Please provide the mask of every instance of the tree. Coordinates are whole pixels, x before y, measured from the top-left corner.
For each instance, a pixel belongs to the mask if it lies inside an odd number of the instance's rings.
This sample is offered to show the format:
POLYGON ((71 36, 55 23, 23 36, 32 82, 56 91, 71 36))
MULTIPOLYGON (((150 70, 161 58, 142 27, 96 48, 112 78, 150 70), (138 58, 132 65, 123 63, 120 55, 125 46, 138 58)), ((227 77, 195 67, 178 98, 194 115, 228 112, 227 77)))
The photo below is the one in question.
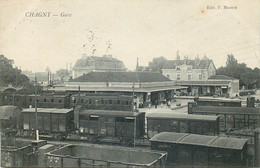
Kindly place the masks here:
POLYGON ((29 84, 29 80, 27 76, 21 73, 21 70, 16 68, 13 68, 13 65, 14 61, 10 59, 7 59, 4 55, 0 55, 0 80, 2 83, 2 85, 6 85, 11 84, 14 86, 28 86, 29 84))
POLYGON ((162 73, 162 69, 164 65, 167 61, 167 59, 166 59, 162 56, 160 57, 154 58, 152 62, 149 62, 148 70, 149 69, 150 71, 150 69, 154 72, 158 72, 162 73))
POLYGON ((227 56, 226 67, 221 66, 223 67, 218 68, 216 74, 219 75, 224 75, 236 78, 237 79, 239 79, 239 83, 241 87, 243 86, 248 87, 252 87, 253 84, 258 83, 258 81, 260 78, 260 70, 257 68, 256 67, 253 71, 250 67, 249 69, 245 63, 238 63, 238 62, 232 54, 231 54, 227 56))
POLYGON ((65 69, 60 69, 56 71, 56 75, 61 78, 62 82, 64 78, 64 77, 69 76, 69 72, 65 69))

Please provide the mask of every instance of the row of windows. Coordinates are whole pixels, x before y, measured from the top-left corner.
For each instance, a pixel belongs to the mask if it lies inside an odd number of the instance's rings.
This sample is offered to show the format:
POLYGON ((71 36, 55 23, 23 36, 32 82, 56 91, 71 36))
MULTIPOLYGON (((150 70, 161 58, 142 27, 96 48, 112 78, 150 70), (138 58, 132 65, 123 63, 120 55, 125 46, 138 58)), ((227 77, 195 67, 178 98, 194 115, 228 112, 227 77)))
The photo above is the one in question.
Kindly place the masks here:
MULTIPOLYGON (((45 102, 49 102, 49 101, 48 99, 44 98, 43 101, 41 101, 41 102, 45 102)), ((34 101, 31 97, 29 100, 29 102, 33 102, 34 101)), ((62 103, 62 99, 60 99, 59 98, 58 103, 62 103)), ((52 98, 50 101, 51 102, 55 102, 56 101, 52 98)), ((37 102, 40 102, 40 98, 37 98, 37 102)))
MULTIPOLYGON (((177 80, 181 80, 181 75, 179 74, 177 74, 176 77, 177 80)), ((187 78, 188 76, 188 80, 191 80, 192 79, 192 75, 190 74, 188 74, 187 78)), ((170 79, 170 74, 168 73, 167 72, 166 77, 170 79)), ((202 74, 199 74, 199 80, 202 80, 202 74)))
MULTIPOLYGON (((107 103, 104 101, 106 100, 101 99, 100 102, 100 104, 115 104, 120 105, 120 104, 123 105, 129 105, 130 103, 130 102, 126 100, 126 101, 117 100, 116 103, 112 100, 108 100, 107 103)), ((90 104, 94 103, 93 102, 92 99, 80 99, 80 103, 82 103, 83 105, 84 102, 90 104)), ((95 104, 99 104, 99 101, 97 100, 95 100, 95 104)), ((77 102, 75 98, 74 103, 76 103, 77 102)))
MULTIPOLYGON (((192 68, 189 66, 187 68, 188 71, 191 71, 192 68)), ((176 67, 176 70, 180 71, 180 67, 176 67)))

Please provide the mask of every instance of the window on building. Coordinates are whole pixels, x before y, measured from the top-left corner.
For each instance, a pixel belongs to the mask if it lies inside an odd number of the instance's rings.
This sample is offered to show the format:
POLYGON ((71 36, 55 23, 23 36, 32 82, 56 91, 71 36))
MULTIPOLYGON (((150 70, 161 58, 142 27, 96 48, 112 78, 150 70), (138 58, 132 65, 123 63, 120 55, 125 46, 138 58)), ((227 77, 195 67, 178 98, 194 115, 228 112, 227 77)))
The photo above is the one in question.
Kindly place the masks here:
POLYGON ((45 97, 44 100, 45 103, 47 101, 45 97))
POLYGON ((119 105, 120 104, 120 100, 117 100, 117 104, 119 105))
POLYGON ((202 74, 199 74, 199 80, 202 80, 202 74))
POLYGON ((95 121, 99 120, 99 116, 97 115, 91 115, 90 114, 89 119, 93 121, 94 120, 95 121))
POLYGON ((61 101, 63 100, 59 99, 59 103, 63 102, 61 101))
POLYGON ((38 103, 40 101, 38 97, 37 100, 38 103))
POLYGON ((130 104, 128 103, 130 102, 126 101, 126 105, 130 104))
POLYGON ((188 80, 191 80, 191 74, 188 74, 188 80))
POLYGON ((89 100, 89 104, 92 104, 92 100, 90 98, 89 100))
POLYGON ((180 70, 180 67, 176 67, 177 70, 180 70))
POLYGON ((83 104, 84 100, 85 99, 81 99, 81 104, 83 104))
POLYGON ((52 97, 51 102, 54 102, 54 99, 52 97))
POLYGON ((109 104, 112 104, 112 100, 109 100, 109 104))
POLYGON ((168 73, 167 72, 166 76, 169 80, 170 78, 170 74, 168 73))
POLYGON ((177 75, 176 79, 179 80, 180 80, 180 74, 177 74, 177 75))
POLYGON ((104 104, 104 100, 102 98, 101 100, 101 104, 104 104))
POLYGON ((29 101, 32 102, 32 98, 30 98, 29 101))
POLYGON ((187 67, 187 70, 190 71, 191 71, 191 67, 187 67))

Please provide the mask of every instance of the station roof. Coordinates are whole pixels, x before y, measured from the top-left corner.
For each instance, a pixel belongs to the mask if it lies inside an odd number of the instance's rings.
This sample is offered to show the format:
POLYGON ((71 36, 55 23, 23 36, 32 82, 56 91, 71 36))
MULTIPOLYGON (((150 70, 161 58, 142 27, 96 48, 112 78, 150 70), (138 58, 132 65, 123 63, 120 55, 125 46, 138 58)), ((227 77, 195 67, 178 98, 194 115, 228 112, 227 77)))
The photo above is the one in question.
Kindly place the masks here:
MULTIPOLYGON (((87 87, 81 86, 80 89, 80 91, 92 91, 115 92, 133 92, 133 88, 131 87, 94 87, 96 86, 91 87, 87 87)), ((150 92, 161 91, 168 90, 181 89, 185 89, 188 87, 182 86, 170 85, 167 85, 163 86, 152 86, 148 87, 134 88, 134 91, 137 92, 150 92)), ((49 90, 60 91, 78 91, 78 86, 67 86, 65 87, 56 87, 49 90)))
POLYGON ((194 112, 198 112, 215 113, 228 113, 226 112, 230 113, 243 114, 247 113, 248 114, 260 114, 260 108, 248 107, 230 107, 214 106, 196 106, 192 108, 193 113, 194 112))
POLYGON ((224 137, 214 136, 200 135, 184 133, 183 133, 164 132, 157 134, 153 137, 150 140, 150 141, 155 142, 163 142, 177 144, 197 145, 203 146, 214 147, 229 149, 242 149, 247 142, 248 141, 247 139, 235 138, 224 137))
POLYGON ((229 76, 223 75, 214 75, 210 77, 207 79, 218 80, 239 80, 237 79, 229 76))
POLYGON ((232 81, 222 80, 208 80, 204 81, 176 81, 176 84, 183 85, 191 85, 195 86, 196 85, 211 86, 229 86, 229 83, 232 81))
MULTIPOLYGON (((37 112, 40 113, 63 113, 61 114, 67 113, 72 111, 72 109, 64 109, 50 108, 37 108, 37 112)), ((35 108, 30 108, 22 110, 22 112, 29 113, 35 113, 35 108)))
POLYGON ((160 119, 177 119, 190 120, 209 121, 216 121, 219 116, 200 115, 188 114, 183 114, 167 113, 150 113, 146 115, 147 118, 160 119))
POLYGON ((113 110, 115 111, 109 110, 82 110, 84 111, 80 111, 79 114, 80 115, 84 114, 95 115, 103 115, 110 116, 108 115, 115 116, 127 116, 132 117, 137 116, 143 113, 146 113, 144 112, 140 112, 124 111, 117 111, 113 110))
POLYGON ((8 119, 14 115, 13 112, 18 109, 21 110, 21 109, 16 106, 6 105, 8 106, 0 106, 0 119, 8 119))

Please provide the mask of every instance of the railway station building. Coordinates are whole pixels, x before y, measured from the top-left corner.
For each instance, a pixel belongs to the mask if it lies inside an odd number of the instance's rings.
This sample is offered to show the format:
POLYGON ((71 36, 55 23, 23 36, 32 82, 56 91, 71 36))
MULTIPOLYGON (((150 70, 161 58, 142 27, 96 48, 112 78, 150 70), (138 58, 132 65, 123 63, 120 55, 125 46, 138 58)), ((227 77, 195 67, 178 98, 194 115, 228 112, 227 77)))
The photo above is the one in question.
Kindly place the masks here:
POLYGON ((94 72, 92 71, 77 78, 73 79, 68 82, 65 82, 64 86, 57 86, 51 89, 55 92, 64 91, 68 93, 75 94, 79 93, 79 90, 81 95, 86 95, 90 93, 103 93, 114 94, 131 95, 135 95, 139 103, 143 106, 147 106, 149 103, 154 104, 170 100, 174 97, 174 93, 178 90, 186 89, 188 88, 184 86, 180 86, 176 85, 174 81, 172 81, 159 73, 149 72, 94 72))
POLYGON ((196 95, 198 92, 198 95, 203 96, 211 96, 216 95, 224 97, 229 96, 235 96, 239 94, 239 80, 234 78, 223 75, 216 75, 209 77, 208 80, 202 81, 176 81, 176 85, 177 84, 181 86, 186 86, 188 94, 192 95, 196 95))

